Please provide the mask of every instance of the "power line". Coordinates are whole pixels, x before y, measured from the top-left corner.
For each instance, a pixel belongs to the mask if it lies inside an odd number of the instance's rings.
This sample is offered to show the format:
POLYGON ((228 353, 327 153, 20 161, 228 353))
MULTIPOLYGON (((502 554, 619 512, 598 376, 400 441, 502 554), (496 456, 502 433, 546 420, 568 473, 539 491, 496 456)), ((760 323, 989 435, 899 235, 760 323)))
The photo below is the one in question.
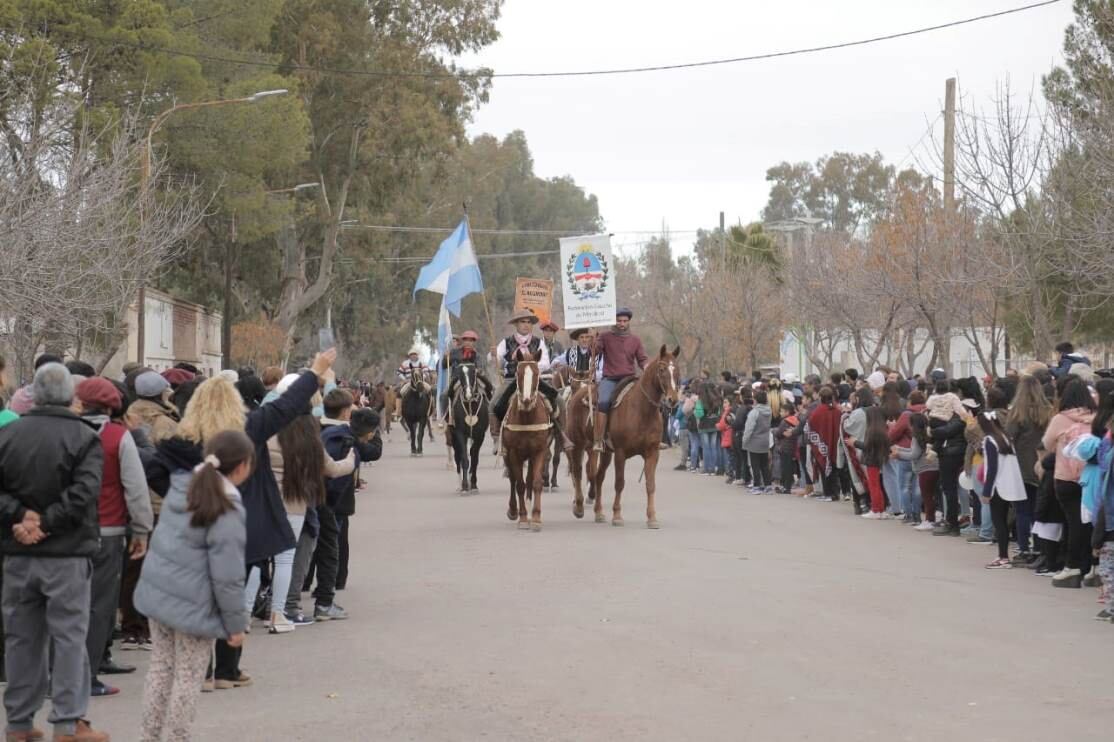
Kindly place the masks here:
MULTIPOLYGON (((448 234, 454 232, 457 227, 434 227, 395 225, 372 225, 357 224, 353 225, 342 225, 343 229, 350 230, 356 229, 374 231, 387 232, 430 234, 448 234)), ((472 234, 481 235, 555 236, 580 236, 594 233, 590 230, 527 230, 505 229, 471 229, 472 234)), ((623 230, 619 231, 603 230, 612 235, 627 234, 639 235, 643 234, 662 235, 661 228, 652 230, 623 230)), ((700 229, 686 230, 676 230, 670 229, 665 232, 669 235, 680 234, 696 234, 700 229)))
MULTIPOLYGON (((558 78, 647 73, 718 66, 830 51, 873 44, 937 31, 1033 10, 1058 3, 1063 0, 1045 0, 1000 11, 915 29, 846 42, 737 57, 673 64, 577 71, 493 73, 482 70, 451 72, 395 71, 344 69, 289 63, 282 65, 294 72, 315 72, 327 74, 378 77, 449 79, 477 77, 490 78, 558 78)), ((192 52, 153 45, 115 41, 105 42, 112 46, 222 63, 270 68, 281 66, 272 62, 236 58, 198 52, 192 52)))

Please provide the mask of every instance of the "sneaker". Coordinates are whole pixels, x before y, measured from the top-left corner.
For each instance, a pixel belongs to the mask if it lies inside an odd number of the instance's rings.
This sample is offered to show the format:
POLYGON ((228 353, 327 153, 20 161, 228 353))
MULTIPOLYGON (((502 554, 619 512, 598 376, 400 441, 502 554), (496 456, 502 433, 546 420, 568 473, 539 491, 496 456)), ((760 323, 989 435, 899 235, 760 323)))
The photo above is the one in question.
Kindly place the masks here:
POLYGON ((891 514, 886 512, 879 513, 879 519, 884 520, 892 520, 896 517, 891 514))
POLYGON ((735 480, 731 477, 727 477, 725 480, 725 485, 729 485, 733 484, 735 480))
POLYGON ((926 521, 922 521, 922 522, 914 526, 914 530, 921 531, 932 531, 936 528, 936 524, 926 521))
POLYGON ((285 617, 288 621, 296 626, 302 626, 313 625, 316 621, 312 618, 308 618, 300 611, 293 613, 285 613, 285 617))
POLYGON ((1011 558, 1011 562, 1016 566, 1025 565, 1031 561, 1032 557, 1031 553, 1026 551, 1019 551, 1011 558))
POLYGON ((1034 574, 1045 577, 1054 577, 1059 572, 1050 567, 1046 565, 1043 565, 1034 570, 1034 574))
POLYGON ((1103 583, 1100 577, 1095 570, 1091 570, 1082 580, 1082 584, 1087 587, 1101 587, 1103 583))
POLYGON ((143 639, 135 637, 126 637, 121 640, 120 647, 123 650, 138 650, 142 648, 143 639))
POLYGON ((986 565, 986 569, 994 570, 1003 569, 1012 569, 1013 565, 1008 558, 999 558, 986 565))
POLYGON ((343 620, 349 618, 346 612, 342 607, 335 603, 327 606, 316 605, 314 611, 314 617, 316 621, 343 620))
POLYGON ((45 740, 45 733, 37 728, 33 728, 29 730, 17 731, 7 731, 6 734, 5 742, 37 742, 41 740, 45 740))
POLYGON ((990 544, 994 543, 993 539, 989 539, 977 534, 972 536, 967 537, 966 542, 973 544, 990 544))
POLYGON ((92 729, 88 722, 84 720, 77 720, 74 734, 65 735, 56 733, 53 738, 54 742, 109 742, 110 738, 108 734, 103 732, 98 732, 92 729))
POLYGON ((210 678, 203 681, 201 689, 203 693, 215 692, 215 685, 214 680, 210 678))
POLYGON ((97 680, 93 680, 90 693, 91 697, 104 697, 116 695, 120 693, 120 689, 116 687, 110 686, 105 684, 101 681, 97 680))
POLYGON ((1111 615, 1107 610, 1103 609, 1094 617, 1095 620, 1100 621, 1110 621, 1111 615))
POLYGON ((933 529, 932 534, 934 536, 960 536, 960 531, 957 526, 946 524, 944 525, 940 525, 933 529))
POLYGON ((295 624, 287 619, 284 614, 279 613, 275 613, 271 615, 271 620, 268 625, 268 633, 275 634, 289 633, 295 631, 295 624))
POLYGON ((861 518, 875 520, 880 519, 880 514, 872 512, 868 512, 861 514, 861 518))
POLYGON ((254 680, 246 673, 240 672, 238 677, 234 680, 220 679, 216 679, 214 682, 215 689, 220 690, 251 686, 254 680))
POLYGON ((681 471, 686 470, 687 466, 686 465, 682 463, 674 467, 674 470, 681 471))

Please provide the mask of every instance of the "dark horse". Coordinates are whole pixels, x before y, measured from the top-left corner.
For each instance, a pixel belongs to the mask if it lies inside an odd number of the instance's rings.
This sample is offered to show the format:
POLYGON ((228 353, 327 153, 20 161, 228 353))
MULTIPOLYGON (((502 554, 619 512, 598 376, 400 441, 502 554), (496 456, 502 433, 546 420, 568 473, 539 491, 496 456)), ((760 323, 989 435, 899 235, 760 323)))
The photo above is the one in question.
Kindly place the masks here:
POLYGON ((403 423, 410 437, 411 456, 423 456, 423 440, 430 416, 430 409, 433 399, 433 391, 431 386, 424 378, 420 371, 415 369, 411 373, 411 377, 408 386, 402 397, 401 404, 403 423))
POLYGON ((480 453, 489 423, 489 402, 492 391, 489 383, 478 374, 475 365, 471 363, 462 363, 455 367, 449 389, 450 408, 449 431, 457 472, 461 478, 460 492, 464 494, 477 490, 477 472, 480 453))
POLYGON ((541 530, 542 469, 552 432, 553 422, 539 390, 540 375, 536 355, 527 355, 526 359, 518 362, 516 371, 517 389, 512 398, 502 426, 502 438, 510 480, 510 500, 507 515, 510 520, 518 519, 520 529, 541 530), (526 517, 526 499, 533 499, 532 517, 526 517))
POLYGON ((664 397, 675 403, 678 395, 676 359, 680 351, 678 347, 671 354, 663 344, 657 358, 648 364, 621 405, 615 408, 613 399, 607 425, 612 449, 602 452, 597 474, 597 497, 602 497, 602 485, 613 454, 615 461, 615 492, 612 524, 619 527, 624 524, 621 511, 621 496, 625 483, 625 464, 628 457, 639 456, 643 457, 647 497, 647 527, 653 529, 660 528, 655 506, 656 468, 660 452, 661 433, 662 427, 661 402, 664 397))

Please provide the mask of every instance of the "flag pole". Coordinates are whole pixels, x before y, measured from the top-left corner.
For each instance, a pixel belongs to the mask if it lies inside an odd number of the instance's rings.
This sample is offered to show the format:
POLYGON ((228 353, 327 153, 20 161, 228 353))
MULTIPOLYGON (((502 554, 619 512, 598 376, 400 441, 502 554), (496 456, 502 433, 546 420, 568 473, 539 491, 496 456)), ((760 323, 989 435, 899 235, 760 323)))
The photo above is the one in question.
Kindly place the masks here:
MULTIPOLYGON (((491 316, 486 298, 486 285, 484 289, 481 293, 481 296, 484 310, 488 325, 489 333, 489 338, 494 344, 495 335, 494 324, 491 316)), ((475 250, 475 244, 471 229, 467 211, 467 204, 465 201, 463 204, 464 217, 469 240, 475 250)))

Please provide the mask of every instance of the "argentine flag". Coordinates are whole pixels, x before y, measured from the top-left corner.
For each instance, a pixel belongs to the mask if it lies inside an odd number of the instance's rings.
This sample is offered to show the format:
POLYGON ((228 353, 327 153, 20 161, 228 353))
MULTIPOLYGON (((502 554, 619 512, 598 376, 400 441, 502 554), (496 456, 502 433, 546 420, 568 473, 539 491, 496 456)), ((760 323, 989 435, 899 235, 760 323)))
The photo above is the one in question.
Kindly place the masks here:
POLYGON ((444 298, 444 305, 455 317, 461 317, 461 300, 469 294, 483 292, 482 278, 471 241, 466 217, 448 238, 442 242, 431 262, 422 267, 413 292, 415 296, 418 290, 426 290, 442 294, 444 298))
POLYGON ((448 368, 443 367, 441 361, 447 357, 451 351, 452 332, 450 318, 445 299, 443 299, 440 310, 438 326, 438 358, 437 369, 438 373, 436 386, 437 392, 437 399, 438 417, 444 414, 441 405, 442 398, 447 389, 449 378, 449 372, 448 368))

